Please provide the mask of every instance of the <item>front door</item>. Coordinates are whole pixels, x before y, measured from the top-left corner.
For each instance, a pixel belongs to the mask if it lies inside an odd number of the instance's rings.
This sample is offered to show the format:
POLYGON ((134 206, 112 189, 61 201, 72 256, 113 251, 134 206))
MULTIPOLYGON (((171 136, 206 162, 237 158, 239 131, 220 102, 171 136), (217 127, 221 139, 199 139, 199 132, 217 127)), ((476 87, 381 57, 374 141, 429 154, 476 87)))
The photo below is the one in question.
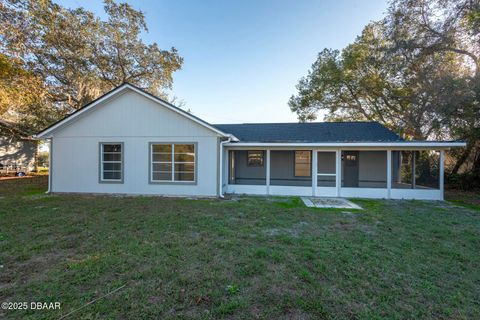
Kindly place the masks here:
POLYGON ((359 151, 344 151, 343 153, 344 159, 343 157, 344 165, 344 187, 358 187, 359 181, 359 151))

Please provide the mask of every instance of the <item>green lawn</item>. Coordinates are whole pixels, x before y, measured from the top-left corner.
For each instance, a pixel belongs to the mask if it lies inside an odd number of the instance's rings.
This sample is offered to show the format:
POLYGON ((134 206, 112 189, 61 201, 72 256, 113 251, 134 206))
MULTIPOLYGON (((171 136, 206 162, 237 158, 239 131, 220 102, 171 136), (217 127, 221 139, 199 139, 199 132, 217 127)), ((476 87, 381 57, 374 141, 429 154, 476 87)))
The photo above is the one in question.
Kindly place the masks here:
POLYGON ((61 302, 61 309, 52 311, 0 311, 0 318, 25 319, 44 319, 57 318, 120 287, 124 288, 75 312, 69 319, 125 319, 168 318, 293 319, 381 319, 429 318, 434 319, 480 319, 480 207, 474 204, 439 202, 354 200, 366 209, 362 211, 323 210, 304 207, 298 198, 273 198, 245 197, 234 201, 178 199, 154 197, 44 196, 45 177, 31 180, 0 181, 0 302, 61 302))

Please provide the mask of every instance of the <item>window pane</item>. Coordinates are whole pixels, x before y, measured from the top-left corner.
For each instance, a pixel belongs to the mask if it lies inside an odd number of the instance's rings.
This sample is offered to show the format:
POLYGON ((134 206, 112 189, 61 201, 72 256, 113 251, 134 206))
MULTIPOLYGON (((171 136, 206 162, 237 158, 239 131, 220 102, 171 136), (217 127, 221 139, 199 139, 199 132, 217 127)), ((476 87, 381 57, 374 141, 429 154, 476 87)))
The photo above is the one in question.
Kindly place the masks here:
POLYGON ((152 179, 155 181, 171 181, 172 176, 171 173, 172 172, 153 172, 152 175, 152 179))
POLYGON ((311 155, 310 151, 295 151, 295 176, 310 176, 310 155, 311 155))
POLYGON ((104 163, 103 165, 103 169, 107 171, 121 171, 121 163, 104 163))
POLYGON ((179 153, 178 155, 176 152, 174 156, 175 162, 194 162, 195 160, 194 153, 179 153))
POLYGON ((180 171, 186 171, 193 172, 195 167, 194 163, 175 163, 175 172, 180 171))
POLYGON ((106 180, 121 180, 121 172, 117 171, 119 172, 104 172, 103 175, 103 179, 106 180))
POLYGON ((121 144, 103 144, 103 152, 121 152, 121 144))
POLYGON ((193 153, 194 151, 194 145, 192 144, 175 144, 174 148, 174 152, 177 153, 193 153))
POLYGON ((153 168, 152 168, 154 172, 157 171, 162 171, 171 172, 172 168, 172 164, 170 163, 153 163, 153 168))
POLYGON ((194 181, 194 173, 192 172, 175 172, 174 177, 176 182, 177 181, 194 181))
POLYGON ((106 161, 121 161, 121 153, 107 153, 103 155, 103 160, 106 161))
POLYGON ((155 144, 153 145, 152 146, 152 151, 155 152, 170 152, 171 154, 172 149, 172 145, 170 144, 155 144))
POLYGON ((264 152, 262 151, 248 151, 247 155, 248 159, 248 166, 263 166, 264 160, 264 152))
POLYGON ((171 162, 172 158, 172 154, 170 153, 154 153, 152 156, 152 161, 156 162, 160 161, 161 162, 171 162))

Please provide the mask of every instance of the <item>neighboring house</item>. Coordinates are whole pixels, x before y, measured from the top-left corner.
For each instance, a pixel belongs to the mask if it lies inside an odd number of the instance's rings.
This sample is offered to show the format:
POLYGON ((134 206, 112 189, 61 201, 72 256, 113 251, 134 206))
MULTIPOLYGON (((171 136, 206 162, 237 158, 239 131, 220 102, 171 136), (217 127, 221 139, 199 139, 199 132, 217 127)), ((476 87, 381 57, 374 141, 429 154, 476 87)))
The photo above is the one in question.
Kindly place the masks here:
POLYGON ((38 141, 32 138, 27 134, 23 132, 12 124, 3 120, 0 120, 0 173, 27 172, 34 171, 36 168, 36 160, 38 141))
POLYGON ((464 142, 406 141, 377 122, 242 124, 212 125, 130 84, 123 84, 98 99, 39 133, 36 138, 49 140, 51 153, 49 192, 66 192, 144 194, 179 196, 219 196, 225 193, 273 195, 336 196, 347 197, 443 199, 443 173, 444 149, 466 146, 464 142))

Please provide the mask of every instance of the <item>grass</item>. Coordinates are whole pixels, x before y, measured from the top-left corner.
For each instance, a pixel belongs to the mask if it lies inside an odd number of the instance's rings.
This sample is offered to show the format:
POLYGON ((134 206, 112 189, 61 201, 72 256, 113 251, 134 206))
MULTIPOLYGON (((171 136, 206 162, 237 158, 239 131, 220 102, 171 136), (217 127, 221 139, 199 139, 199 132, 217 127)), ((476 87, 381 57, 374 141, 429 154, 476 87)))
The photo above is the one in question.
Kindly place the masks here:
POLYGON ((475 210, 480 210, 480 190, 476 191, 464 191, 454 190, 450 190, 446 192, 446 198, 450 201, 458 205, 475 210))
POLYGON ((44 179, 30 180, 0 181, 0 297, 0 301, 61 302, 61 310, 32 310, 0 311, 0 318, 17 319, 34 319, 57 318, 124 285, 122 289, 74 313, 70 319, 219 319, 276 319, 383 319, 425 318, 430 319, 471 319, 480 317, 480 211, 444 202, 354 200, 366 210, 345 211, 307 208, 296 198, 243 197, 234 201, 177 199, 154 197, 48 196, 41 193, 46 187, 44 179))

